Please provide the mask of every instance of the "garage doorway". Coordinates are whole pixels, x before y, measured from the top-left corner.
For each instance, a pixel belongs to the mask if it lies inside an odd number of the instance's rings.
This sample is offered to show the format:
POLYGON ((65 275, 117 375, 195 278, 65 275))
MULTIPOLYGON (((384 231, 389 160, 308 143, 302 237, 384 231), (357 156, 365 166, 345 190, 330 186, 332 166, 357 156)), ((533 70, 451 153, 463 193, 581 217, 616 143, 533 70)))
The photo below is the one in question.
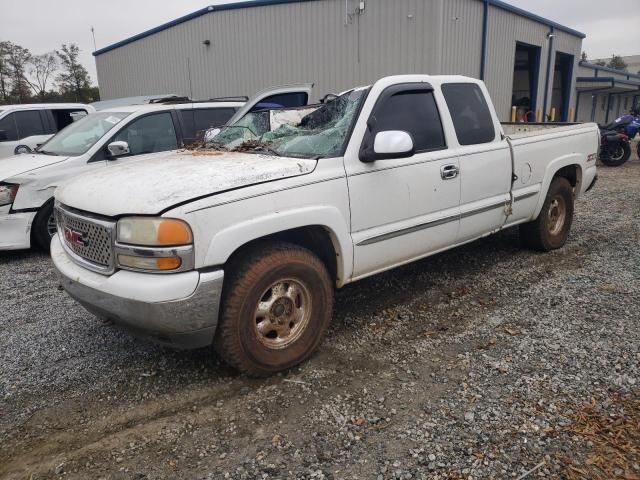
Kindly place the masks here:
POLYGON ((563 122, 569 121, 569 103, 571 92, 571 84, 573 73, 574 56, 566 53, 556 52, 553 82, 550 116, 549 120, 563 122), (555 118, 552 117, 555 110, 555 118))
POLYGON ((516 121, 520 122, 523 121, 532 122, 536 121, 536 109, 540 60, 540 47, 519 42, 516 43, 512 92, 512 106, 516 108, 516 121))

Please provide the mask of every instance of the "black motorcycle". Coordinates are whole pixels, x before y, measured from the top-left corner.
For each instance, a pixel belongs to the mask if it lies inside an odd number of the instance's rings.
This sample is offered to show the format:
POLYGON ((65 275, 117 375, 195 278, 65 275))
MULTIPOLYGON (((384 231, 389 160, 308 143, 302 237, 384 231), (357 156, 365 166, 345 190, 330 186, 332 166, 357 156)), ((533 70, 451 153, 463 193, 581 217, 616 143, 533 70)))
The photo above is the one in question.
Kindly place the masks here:
POLYGON ((599 158, 606 166, 619 166, 625 163, 630 158, 631 152, 630 139, 624 132, 602 129, 601 128, 600 133, 600 145, 599 158))

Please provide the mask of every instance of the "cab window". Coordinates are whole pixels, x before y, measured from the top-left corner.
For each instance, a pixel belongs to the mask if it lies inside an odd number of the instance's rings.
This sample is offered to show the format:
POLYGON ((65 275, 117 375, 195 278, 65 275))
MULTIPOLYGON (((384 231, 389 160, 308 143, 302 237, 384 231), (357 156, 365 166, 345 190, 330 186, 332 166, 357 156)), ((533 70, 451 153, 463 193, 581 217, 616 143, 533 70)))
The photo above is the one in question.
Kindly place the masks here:
POLYGON ((495 138, 495 130, 491 113, 484 96, 479 86, 473 83, 453 83, 442 85, 442 91, 451 114, 459 144, 464 145, 482 144, 492 142, 495 138))

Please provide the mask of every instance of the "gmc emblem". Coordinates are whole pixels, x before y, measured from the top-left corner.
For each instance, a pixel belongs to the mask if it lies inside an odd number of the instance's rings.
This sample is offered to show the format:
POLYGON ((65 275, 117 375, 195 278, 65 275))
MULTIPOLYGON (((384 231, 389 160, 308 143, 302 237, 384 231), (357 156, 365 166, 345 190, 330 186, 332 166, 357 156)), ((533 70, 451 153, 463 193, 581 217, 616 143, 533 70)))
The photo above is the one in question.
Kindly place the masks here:
POLYGON ((64 227, 64 238, 69 244, 81 247, 86 247, 86 242, 83 237, 83 233, 73 230, 68 227, 64 227))

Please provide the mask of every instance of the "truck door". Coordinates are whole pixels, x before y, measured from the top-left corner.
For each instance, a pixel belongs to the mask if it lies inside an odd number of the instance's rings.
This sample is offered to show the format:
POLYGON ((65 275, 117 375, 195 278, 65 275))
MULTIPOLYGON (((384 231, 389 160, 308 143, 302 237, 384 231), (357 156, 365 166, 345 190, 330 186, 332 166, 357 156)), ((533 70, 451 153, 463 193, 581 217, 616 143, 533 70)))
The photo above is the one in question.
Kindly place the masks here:
POLYGON ((459 204, 460 182, 457 175, 458 163, 455 154, 448 149, 438 107, 443 101, 427 82, 390 85, 379 94, 376 102, 369 114, 363 109, 362 115, 367 117, 367 126, 360 149, 360 159, 348 152, 345 162, 350 200, 352 237, 354 242, 354 279, 407 262, 441 249, 455 241, 459 222, 459 204), (362 148, 370 148, 378 133, 388 131, 407 131, 413 138, 414 152, 404 158, 378 156, 374 162, 362 162, 362 148))
POLYGON ((502 138, 486 100, 485 94, 477 83, 451 83, 442 85, 442 91, 453 122, 458 146, 453 147, 458 154, 460 173, 460 213, 461 219, 457 243, 473 239, 502 227, 506 220, 507 207, 509 203, 512 172, 511 158, 508 144, 502 138))

